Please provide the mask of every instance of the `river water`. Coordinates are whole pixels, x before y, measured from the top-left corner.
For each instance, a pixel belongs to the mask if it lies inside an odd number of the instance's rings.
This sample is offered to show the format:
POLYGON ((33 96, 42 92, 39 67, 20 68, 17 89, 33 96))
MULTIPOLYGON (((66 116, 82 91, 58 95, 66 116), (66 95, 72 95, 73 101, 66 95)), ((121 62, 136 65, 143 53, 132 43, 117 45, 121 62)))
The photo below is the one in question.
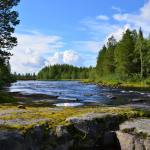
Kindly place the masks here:
POLYGON ((85 84, 78 81, 16 81, 18 82, 12 84, 8 89, 11 92, 19 92, 23 94, 44 94, 52 96, 58 96, 58 98, 62 103, 57 104, 55 105, 62 106, 60 105, 70 106, 74 106, 83 105, 87 103, 103 104, 114 105, 130 103, 132 101, 138 99, 146 100, 150 100, 150 91, 141 91, 143 92, 132 90, 127 90, 119 89, 107 88, 103 87, 93 84, 85 84), (64 104, 63 100, 70 100, 70 101, 69 105, 68 103, 64 104), (78 102, 71 102, 74 100, 78 100, 78 102))

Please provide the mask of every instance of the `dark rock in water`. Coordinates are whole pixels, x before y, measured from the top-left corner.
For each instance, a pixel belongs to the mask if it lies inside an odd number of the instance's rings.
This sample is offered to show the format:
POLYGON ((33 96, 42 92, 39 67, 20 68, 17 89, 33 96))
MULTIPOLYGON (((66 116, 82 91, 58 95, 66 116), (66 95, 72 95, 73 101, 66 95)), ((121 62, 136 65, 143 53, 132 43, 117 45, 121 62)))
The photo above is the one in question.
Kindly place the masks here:
POLYGON ((87 93, 85 93, 84 96, 93 96, 93 94, 87 93))
POLYGON ((17 107, 21 109, 25 109, 27 108, 23 105, 18 105, 17 107))
POLYGON ((114 100, 112 99, 117 99, 117 97, 112 95, 107 95, 108 98, 114 100))
POLYGON ((141 102, 146 101, 144 99, 136 98, 131 100, 133 101, 131 102, 141 102))
POLYGON ((56 99, 61 100, 76 101, 80 101, 79 100, 78 98, 70 97, 61 97, 61 96, 56 99))

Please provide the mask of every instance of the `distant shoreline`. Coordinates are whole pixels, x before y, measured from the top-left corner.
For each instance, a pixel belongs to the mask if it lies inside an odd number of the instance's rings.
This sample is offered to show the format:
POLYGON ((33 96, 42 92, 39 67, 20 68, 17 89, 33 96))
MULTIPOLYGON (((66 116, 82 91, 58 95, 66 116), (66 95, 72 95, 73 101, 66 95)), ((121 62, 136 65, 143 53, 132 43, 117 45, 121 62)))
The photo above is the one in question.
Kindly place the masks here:
POLYGON ((80 82, 85 83, 91 83, 96 84, 100 86, 115 88, 127 89, 131 89, 144 90, 150 90, 150 85, 147 85, 142 82, 116 82, 118 81, 114 82, 103 80, 97 82, 89 79, 85 79, 80 82))

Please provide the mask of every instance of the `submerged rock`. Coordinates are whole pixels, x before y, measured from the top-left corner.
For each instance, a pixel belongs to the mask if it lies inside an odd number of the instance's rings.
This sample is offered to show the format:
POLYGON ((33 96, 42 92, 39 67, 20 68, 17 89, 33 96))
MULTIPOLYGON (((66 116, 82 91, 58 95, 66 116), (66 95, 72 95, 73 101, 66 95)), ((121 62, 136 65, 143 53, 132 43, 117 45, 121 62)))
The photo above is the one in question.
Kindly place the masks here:
POLYGON ((93 94, 87 93, 85 93, 84 96, 93 96, 93 94))
POLYGON ((135 102, 141 102, 146 101, 144 99, 136 98, 135 98, 130 101, 135 102))
POLYGON ((117 97, 113 95, 107 95, 106 97, 113 100, 113 99, 117 99, 117 97))

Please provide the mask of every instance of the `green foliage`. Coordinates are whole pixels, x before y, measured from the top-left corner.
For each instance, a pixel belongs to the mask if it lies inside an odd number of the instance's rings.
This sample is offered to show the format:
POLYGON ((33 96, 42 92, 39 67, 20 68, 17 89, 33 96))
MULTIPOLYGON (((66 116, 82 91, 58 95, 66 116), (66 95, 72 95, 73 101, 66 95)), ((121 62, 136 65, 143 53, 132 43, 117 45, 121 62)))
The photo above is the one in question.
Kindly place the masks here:
POLYGON ((12 96, 8 93, 0 92, 0 103, 10 103, 18 101, 12 96))
POLYGON ((24 74, 19 74, 21 73, 17 74, 16 71, 13 75, 16 80, 36 80, 36 76, 34 72, 33 74, 28 73, 24 74))
MULTIPOLYGON (((100 51, 98 55, 96 68, 97 78, 99 78, 99 80, 112 81, 117 81, 121 82, 125 81, 130 82, 138 82, 144 80, 144 79, 149 77, 150 73, 150 39, 144 39, 143 34, 141 28, 137 34, 136 30, 130 31, 129 29, 124 33, 123 34, 122 39, 118 42, 112 37, 108 39, 107 47, 104 45, 102 49, 100 51)), ((149 81, 145 82, 149 84, 149 81)))
POLYGON ((89 78, 90 69, 91 70, 93 69, 91 68, 79 67, 75 67, 71 65, 63 64, 64 65, 55 64, 57 65, 49 66, 48 66, 44 68, 38 73, 37 78, 38 79, 47 80, 45 79, 53 80, 68 79, 85 79, 89 78))
POLYGON ((133 66, 134 64, 132 62, 134 56, 133 51, 134 53, 134 46, 135 44, 132 36, 132 32, 128 30, 127 30, 125 34, 124 34, 122 39, 118 44, 115 50, 115 55, 116 69, 116 73, 119 74, 120 78, 124 79, 123 80, 128 77, 129 74, 133 72, 133 66))
POLYGON ((19 20, 17 19, 18 17, 18 13, 12 8, 15 6, 19 3, 19 0, 0 0, 0 80, 1 86, 6 83, 10 83, 12 81, 12 77, 10 73, 10 68, 9 61, 11 54, 9 51, 15 46, 17 45, 17 39, 11 34, 13 34, 15 30, 15 27, 18 23, 19 25, 19 20))

